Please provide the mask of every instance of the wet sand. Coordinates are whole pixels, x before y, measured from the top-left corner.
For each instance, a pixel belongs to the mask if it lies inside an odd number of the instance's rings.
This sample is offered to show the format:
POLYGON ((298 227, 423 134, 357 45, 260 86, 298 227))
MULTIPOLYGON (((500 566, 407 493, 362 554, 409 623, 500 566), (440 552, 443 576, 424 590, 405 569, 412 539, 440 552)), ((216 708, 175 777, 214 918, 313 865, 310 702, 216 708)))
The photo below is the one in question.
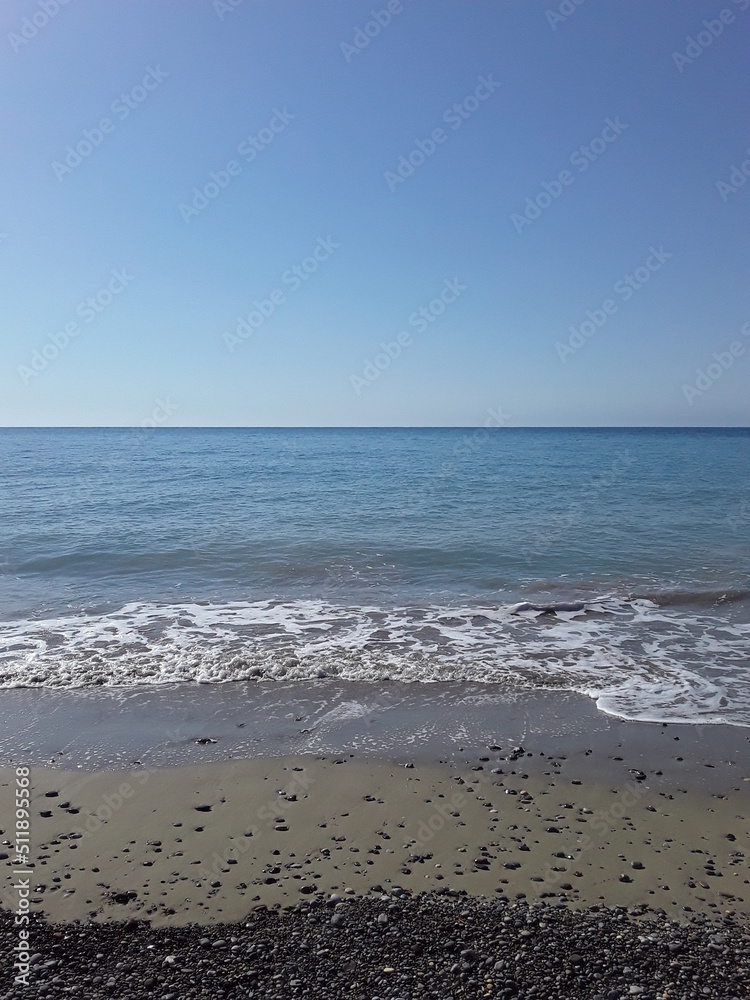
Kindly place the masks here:
MULTIPOLYGON (((542 900, 577 908, 600 904, 663 909, 672 920, 696 914, 750 914, 750 869, 745 852, 750 839, 750 765, 745 734, 708 727, 688 753, 673 727, 645 727, 662 752, 648 755, 636 738, 641 725, 629 726, 630 739, 599 736, 592 747, 581 736, 570 754, 537 737, 520 749, 502 743, 450 760, 391 761, 351 753, 205 761, 180 767, 154 768, 135 763, 125 770, 84 772, 37 766, 32 769, 32 909, 55 921, 145 919, 153 925, 239 921, 258 905, 286 907, 332 895, 377 897, 382 893, 458 890, 493 900, 542 900), (722 753, 724 738, 735 742, 732 754, 722 753)), ((12 851, 13 770, 0 770, 4 854, 12 851)), ((13 908, 12 854, 4 860, 3 907, 13 908)))
POLYGON ((457 763, 470 756, 480 756, 492 743, 507 747, 521 743, 573 758, 593 749, 594 760, 606 760, 625 746, 632 766, 647 767, 657 758, 664 773, 679 781, 690 771, 692 784, 713 788, 713 782, 731 778, 731 767, 750 760, 750 729, 718 725, 659 724, 625 721, 598 711, 594 699, 564 691, 506 692, 498 685, 443 683, 417 684, 390 683, 370 684, 327 680, 312 684, 295 682, 240 682, 222 685, 185 685, 131 688, 45 689, 8 689, 0 697, 0 764, 49 764, 71 770, 128 769, 136 760, 151 768, 264 757, 353 753, 359 758, 429 763, 444 760, 457 763))

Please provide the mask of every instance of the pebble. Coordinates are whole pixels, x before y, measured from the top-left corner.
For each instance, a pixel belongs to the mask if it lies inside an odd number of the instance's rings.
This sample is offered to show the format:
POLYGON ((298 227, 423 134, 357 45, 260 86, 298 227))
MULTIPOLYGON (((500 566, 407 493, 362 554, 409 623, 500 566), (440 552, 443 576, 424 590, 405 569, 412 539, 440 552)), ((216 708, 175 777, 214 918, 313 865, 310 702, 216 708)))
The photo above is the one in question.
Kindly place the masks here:
MULTIPOLYGON (((385 884, 373 897, 325 898, 321 892, 283 910, 261 906, 239 923, 221 925, 153 926, 146 920, 134 920, 127 935, 122 922, 47 924, 38 913, 31 914, 30 936, 34 943, 29 996, 47 999, 84 996, 89 1000, 140 1000, 170 997, 181 1000, 275 1000, 357 998, 388 1000, 441 1000, 480 997, 508 1000, 548 1000, 552 998, 615 1000, 639 996, 646 1000, 694 1000, 703 996, 726 1000, 745 996, 750 975, 750 927, 746 918, 719 910, 714 918, 684 913, 682 923, 672 922, 660 909, 597 906, 588 910, 575 910, 539 899, 502 902, 477 899, 458 889, 418 894, 385 884)), ((18 936, 12 912, 0 910, 0 946, 10 955, 18 936)), ((12 987, 12 966, 0 966, 0 1000, 20 996, 12 987)))

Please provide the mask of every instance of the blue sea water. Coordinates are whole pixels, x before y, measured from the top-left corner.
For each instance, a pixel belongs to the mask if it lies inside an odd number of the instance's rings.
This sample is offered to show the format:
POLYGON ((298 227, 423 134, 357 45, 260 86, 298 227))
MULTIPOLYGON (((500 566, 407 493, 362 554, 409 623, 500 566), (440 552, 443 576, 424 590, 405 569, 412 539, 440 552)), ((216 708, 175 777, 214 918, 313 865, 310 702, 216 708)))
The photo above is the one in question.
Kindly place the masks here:
POLYGON ((484 681, 514 692, 540 688, 575 691, 594 697, 602 710, 629 719, 750 724, 750 431, 742 429, 111 429, 0 429, 0 686, 74 687, 283 679, 315 684, 322 676, 367 681, 484 681))

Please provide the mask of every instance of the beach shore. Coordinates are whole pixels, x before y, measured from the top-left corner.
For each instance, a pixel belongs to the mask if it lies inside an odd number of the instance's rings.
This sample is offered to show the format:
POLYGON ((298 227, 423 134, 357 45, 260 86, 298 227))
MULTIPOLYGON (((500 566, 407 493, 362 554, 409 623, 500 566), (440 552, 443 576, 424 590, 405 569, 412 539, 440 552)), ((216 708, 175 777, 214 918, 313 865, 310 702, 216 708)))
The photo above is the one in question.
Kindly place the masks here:
MULTIPOLYGON (((597 713, 591 701, 539 693, 520 702, 469 692, 461 704, 454 697, 427 741, 397 737, 420 731, 426 708, 407 692, 379 693, 374 714, 350 709, 373 701, 372 694, 346 688, 313 713, 301 698, 280 717, 268 711, 269 688, 252 703, 211 690, 197 713, 200 692, 184 691, 172 704, 171 735, 158 732, 159 711, 169 702, 169 692, 127 697, 115 716, 111 692, 80 699, 46 694, 61 749, 48 756, 50 741, 30 764, 30 869, 26 980, 15 983, 11 957, 0 967, 0 998, 73 996, 229 1000, 290 997, 423 998, 475 997, 676 1000, 743 997, 750 965, 750 865, 750 759, 747 730, 728 727, 628 723, 597 713), (107 762, 122 759, 121 735, 128 731, 141 755, 114 769, 107 762), (242 720, 252 722, 256 753, 248 753, 242 720), (486 740, 492 721, 501 737, 486 740), (75 703, 78 719, 64 709, 75 703)), ((29 760, 22 745, 19 756, 0 768, 3 872, 0 943, 10 957, 19 943, 19 899, 14 822, 16 767, 29 760)), ((43 712, 16 716, 16 731, 33 737, 43 712)))
MULTIPOLYGON (((237 921, 258 905, 287 907, 307 898, 378 895, 398 887, 409 893, 454 889, 495 900, 552 900, 574 908, 597 904, 651 907, 678 919, 692 912, 750 914, 750 868, 743 849, 750 840, 750 768, 731 758, 685 761, 680 739, 659 726, 664 752, 646 765, 639 747, 602 741, 569 754, 552 751, 539 739, 523 747, 493 745, 465 760, 396 762, 348 754, 209 761, 175 768, 150 768, 138 763, 125 770, 86 772, 34 767, 31 776, 32 909, 55 921, 147 919, 154 925, 237 921)), ((14 771, 5 767, 0 774, 2 816, 13 816, 14 771)), ((6 865, 4 905, 12 909, 11 855, 6 865)), ((14 830, 6 821, 4 851, 10 854, 14 830)))
MULTIPOLYGON (((8 968, 0 968, 0 997, 11 1000, 32 995, 53 1000, 65 995, 97 1000, 116 996, 121 1000, 290 1000, 294 998, 337 1000, 454 1000, 458 998, 499 997, 503 1000, 691 1000, 704 997, 728 1000, 744 998, 750 966, 750 936, 730 914, 718 922, 693 914, 687 923, 674 923, 658 913, 642 918, 622 907, 572 910, 543 902, 498 904, 464 895, 462 890, 414 895, 395 891, 377 897, 304 901, 289 909, 256 909, 246 920, 234 924, 153 928, 148 922, 50 924, 34 920, 30 929, 31 949, 26 980, 12 985, 8 968)), ((10 917, 0 910, 0 946, 10 955, 16 935, 10 917)))

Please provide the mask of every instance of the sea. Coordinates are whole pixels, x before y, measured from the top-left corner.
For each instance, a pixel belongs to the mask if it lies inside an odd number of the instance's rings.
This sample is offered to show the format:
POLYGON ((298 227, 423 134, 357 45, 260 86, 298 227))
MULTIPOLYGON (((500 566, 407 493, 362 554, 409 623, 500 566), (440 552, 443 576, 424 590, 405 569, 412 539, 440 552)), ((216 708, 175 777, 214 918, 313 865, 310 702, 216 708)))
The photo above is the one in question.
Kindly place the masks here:
POLYGON ((401 682, 414 692, 478 683, 512 695, 540 690, 588 696, 602 713, 630 720, 750 726, 750 429, 537 429, 484 427, 398 429, 103 428, 0 429, 0 688, 77 689, 284 683, 309 692, 334 680, 362 685, 401 682))

